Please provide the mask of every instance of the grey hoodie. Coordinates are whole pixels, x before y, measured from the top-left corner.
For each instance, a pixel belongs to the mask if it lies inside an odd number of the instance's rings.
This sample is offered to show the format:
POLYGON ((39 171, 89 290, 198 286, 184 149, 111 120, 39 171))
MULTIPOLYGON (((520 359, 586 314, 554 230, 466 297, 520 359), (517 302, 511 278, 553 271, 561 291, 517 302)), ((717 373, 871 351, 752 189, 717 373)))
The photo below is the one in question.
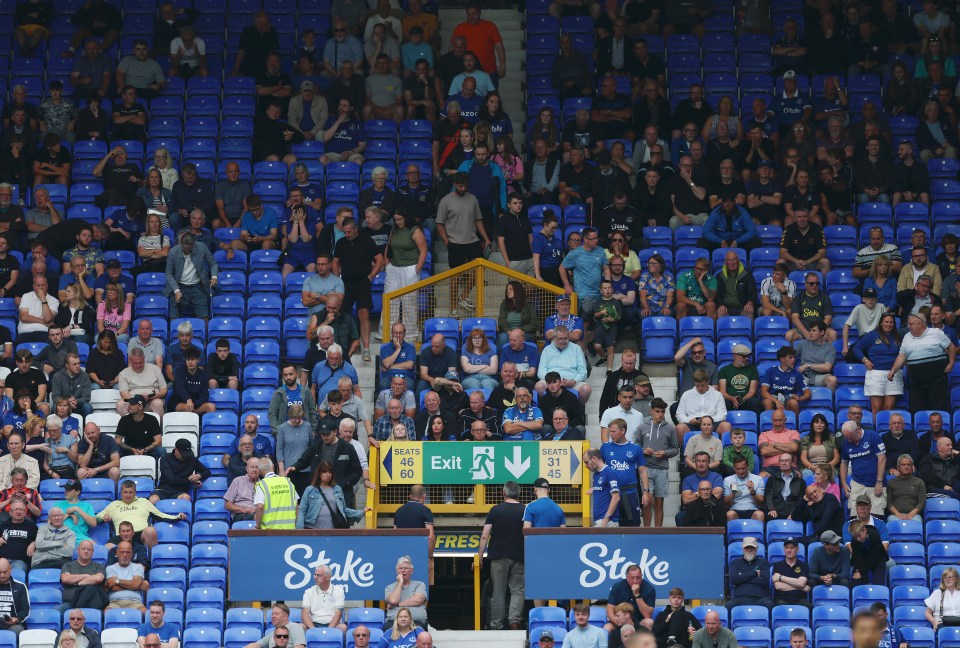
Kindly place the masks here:
POLYGON ((680 451, 676 436, 675 427, 665 420, 661 423, 655 423, 651 420, 645 420, 635 440, 645 450, 649 448, 654 451, 666 450, 666 456, 661 459, 651 456, 645 455, 647 469, 665 470, 669 469, 669 459, 678 455, 680 451))

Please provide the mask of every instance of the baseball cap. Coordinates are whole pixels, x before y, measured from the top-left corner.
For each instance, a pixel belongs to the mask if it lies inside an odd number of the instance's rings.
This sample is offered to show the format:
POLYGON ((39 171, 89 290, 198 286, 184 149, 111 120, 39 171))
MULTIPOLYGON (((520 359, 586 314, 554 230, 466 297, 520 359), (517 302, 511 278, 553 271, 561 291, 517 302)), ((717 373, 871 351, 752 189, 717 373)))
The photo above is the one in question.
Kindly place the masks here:
POLYGON ((176 441, 175 445, 175 449, 179 451, 184 458, 192 458, 193 454, 191 442, 187 439, 181 438, 176 441))
POLYGON ((551 641, 555 641, 552 631, 548 628, 541 630, 539 641, 549 640, 551 641))
POLYGON ((873 288, 868 288, 863 291, 862 296, 864 298, 872 298, 876 299, 878 296, 877 291, 873 288))
POLYGON ((771 168, 774 166, 771 160, 762 160, 758 162, 758 168, 767 167, 771 168))
POLYGON ((66 482, 63 486, 64 490, 73 490, 79 492, 83 491, 82 484, 80 480, 74 479, 66 482))
POLYGON ((308 90, 312 90, 311 91, 315 90, 315 86, 313 82, 308 80, 304 80, 300 85, 299 90, 301 92, 308 90))
POLYGON ((745 548, 749 547, 758 548, 758 542, 756 538, 752 537, 745 537, 742 541, 742 547, 745 548))
POLYGON ((740 355, 748 356, 752 353, 750 347, 741 343, 733 346, 732 352, 733 354, 740 355))
POLYGON ((109 269, 115 268, 119 269, 123 267, 122 266, 119 260, 115 259, 111 259, 106 262, 106 268, 109 269))
POLYGON ((842 543, 842 538, 835 532, 831 530, 826 530, 820 535, 820 539, 823 544, 838 545, 842 543))
POLYGON ((533 483, 533 488, 548 488, 551 486, 546 478, 540 477, 533 483))
POLYGON ((130 397, 126 402, 129 404, 138 404, 142 406, 145 406, 147 402, 144 396, 138 394, 130 397))
POLYGON ((640 373, 636 376, 634 380, 634 385, 646 385, 651 384, 649 377, 645 374, 640 373))
POLYGON ((855 502, 857 505, 862 504, 873 505, 869 496, 865 494, 861 494, 856 498, 855 502))
POLYGON ((331 428, 323 428, 320 430, 320 434, 325 436, 334 432, 335 430, 331 428))
POLYGON ((570 302, 571 300, 570 296, 565 295, 561 295, 557 297, 556 302, 557 303, 564 301, 570 302))
POLYGON ((790 545, 799 546, 799 544, 797 540, 793 537, 787 537, 783 542, 783 546, 790 545))
POLYGON ((458 374, 454 371, 451 370, 446 373, 444 377, 445 379, 459 382, 459 378, 458 374))
POLYGON ((794 79, 796 78, 796 74, 794 70, 787 70, 783 75, 783 79, 794 79))

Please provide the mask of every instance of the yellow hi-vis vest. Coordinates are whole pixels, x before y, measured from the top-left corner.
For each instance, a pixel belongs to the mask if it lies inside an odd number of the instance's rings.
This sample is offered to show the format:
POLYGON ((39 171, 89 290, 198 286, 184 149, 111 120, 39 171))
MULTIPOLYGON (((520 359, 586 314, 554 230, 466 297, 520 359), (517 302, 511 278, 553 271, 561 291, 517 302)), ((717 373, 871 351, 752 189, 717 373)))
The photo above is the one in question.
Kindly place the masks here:
POLYGON ((296 512, 295 489, 290 479, 277 475, 259 480, 256 487, 264 493, 264 509, 261 519, 261 528, 266 529, 296 529, 296 512))

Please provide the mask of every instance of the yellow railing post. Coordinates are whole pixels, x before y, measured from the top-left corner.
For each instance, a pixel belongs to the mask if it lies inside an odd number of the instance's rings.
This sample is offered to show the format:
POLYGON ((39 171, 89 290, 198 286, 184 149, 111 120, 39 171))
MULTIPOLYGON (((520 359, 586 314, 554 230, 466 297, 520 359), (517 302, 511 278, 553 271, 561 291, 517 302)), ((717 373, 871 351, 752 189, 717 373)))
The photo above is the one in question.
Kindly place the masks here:
MULTIPOLYGON (((591 498, 590 494, 591 486, 591 477, 590 472, 584 465, 582 468, 581 493, 582 519, 582 527, 587 528, 592 525, 591 512, 591 498)), ((590 446, 589 441, 583 441, 583 452, 586 452, 590 446)), ((581 460, 582 462, 583 453, 581 454, 581 460)))
POLYGON ((366 527, 369 529, 377 529, 377 520, 380 488, 379 479, 380 474, 379 465, 379 456, 378 448, 371 445, 369 448, 368 464, 371 468, 371 481, 374 485, 374 489, 366 489, 367 500, 367 507, 372 509, 366 512, 366 527))
POLYGON ((482 556, 477 555, 474 559, 473 566, 474 603, 474 623, 476 631, 481 630, 481 578, 482 556))

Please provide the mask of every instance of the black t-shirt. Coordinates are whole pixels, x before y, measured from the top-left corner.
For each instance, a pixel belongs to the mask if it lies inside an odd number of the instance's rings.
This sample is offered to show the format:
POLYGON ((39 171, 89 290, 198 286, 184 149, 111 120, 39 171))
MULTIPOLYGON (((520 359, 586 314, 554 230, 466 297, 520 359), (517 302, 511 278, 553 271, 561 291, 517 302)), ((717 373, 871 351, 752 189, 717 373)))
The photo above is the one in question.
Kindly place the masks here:
POLYGON ((525 508, 523 504, 502 502, 493 507, 486 517, 485 524, 492 524, 492 533, 488 550, 488 557, 492 560, 505 558, 524 563, 523 516, 525 508))
POLYGON ((434 81, 433 77, 426 77, 425 82, 421 81, 417 76, 410 76, 403 80, 402 86, 403 92, 410 91, 412 100, 417 101, 422 101, 426 99, 426 94, 427 90, 433 91, 434 87, 434 81))
POLYGON ((593 196, 593 190, 595 182, 595 170, 588 164, 584 163, 581 170, 577 171, 572 164, 568 163, 562 166, 559 175, 559 181, 580 194, 580 199, 583 200, 593 196))
POLYGON ((435 523, 431 510, 423 504, 417 501, 409 500, 397 510, 394 516, 394 523, 396 528, 407 529, 419 529, 426 528, 426 525, 435 523))
MULTIPOLYGON (((129 122, 121 124, 114 124, 113 137, 114 140, 121 139, 142 140, 146 139, 146 126, 129 122)), ((147 110, 142 104, 138 103, 128 106, 125 103, 121 102, 114 106, 113 113, 122 116, 128 116, 140 114, 147 115, 147 110)))
POLYGON ((783 203, 791 205, 792 209, 804 208, 810 211, 815 207, 819 207, 820 203, 818 193, 809 185, 806 190, 802 191, 796 186, 792 186, 786 192, 783 203))
POLYGON ((792 223, 783 232, 780 247, 786 249, 794 258, 806 260, 811 258, 821 250, 826 248, 826 242, 824 233, 821 227, 814 223, 810 223, 806 232, 802 232, 796 223, 792 223))
POLYGON ((21 388, 26 389, 30 392, 32 400, 36 401, 39 394, 38 388, 41 384, 46 385, 47 381, 45 375, 41 370, 31 367, 25 374, 19 370, 12 371, 7 377, 5 382, 5 386, 13 391, 14 395, 21 388))
POLYGON ((0 557, 10 560, 19 560, 29 562, 30 558, 27 555, 27 548, 36 538, 38 529, 36 523, 27 518, 22 523, 14 523, 11 519, 0 526, 0 536, 6 541, 0 548, 0 557))
POLYGON ((341 278, 345 281, 355 281, 368 277, 375 257, 383 252, 366 232, 362 232, 352 241, 345 237, 341 238, 336 244, 334 252, 335 258, 339 260, 341 267, 341 278))
POLYGON ((444 377, 452 366, 455 370, 459 367, 459 363, 456 351, 449 346, 445 346, 440 355, 435 354, 430 345, 424 345, 420 353, 420 366, 428 369, 427 375, 433 378, 444 377))
POLYGON ((122 165, 110 165, 103 171, 103 181, 106 188, 116 190, 127 198, 135 196, 137 190, 140 186, 138 182, 131 182, 131 176, 141 180, 143 177, 139 167, 131 162, 128 162, 122 165))
MULTIPOLYGON (((329 412, 324 416, 319 417, 318 427, 317 425, 318 440, 319 440, 321 431, 329 430, 337 431, 342 420, 349 419, 353 420, 352 417, 342 412, 340 416, 335 416, 329 412)), ((325 400, 326 395, 323 395, 323 399, 325 400)))
POLYGON ((42 148, 35 154, 35 162, 38 162, 42 164, 49 164, 55 166, 61 166, 65 164, 69 164, 73 162, 72 156, 68 150, 63 148, 55 155, 51 155, 48 149, 42 148))
POLYGON ((9 282, 13 271, 20 271, 21 269, 20 263, 11 255, 7 254, 2 258, 0 258, 0 288, 8 282, 9 282))
POLYGON ((515 216, 510 213, 499 219, 496 228, 496 236, 504 238, 504 244, 510 260, 527 260, 532 259, 532 250, 529 236, 532 234, 532 226, 525 213, 515 216))
POLYGON ((597 140, 595 130, 590 123, 584 128, 580 128, 575 121, 571 121, 563 127, 562 136, 563 143, 569 143, 573 147, 583 147, 587 149, 592 149, 597 140))
POLYGON ((132 414, 128 414, 120 419, 117 426, 116 436, 122 438, 125 445, 137 449, 142 449, 152 444, 155 436, 161 435, 161 427, 156 418, 150 414, 144 414, 143 419, 139 422, 135 420, 132 414))

